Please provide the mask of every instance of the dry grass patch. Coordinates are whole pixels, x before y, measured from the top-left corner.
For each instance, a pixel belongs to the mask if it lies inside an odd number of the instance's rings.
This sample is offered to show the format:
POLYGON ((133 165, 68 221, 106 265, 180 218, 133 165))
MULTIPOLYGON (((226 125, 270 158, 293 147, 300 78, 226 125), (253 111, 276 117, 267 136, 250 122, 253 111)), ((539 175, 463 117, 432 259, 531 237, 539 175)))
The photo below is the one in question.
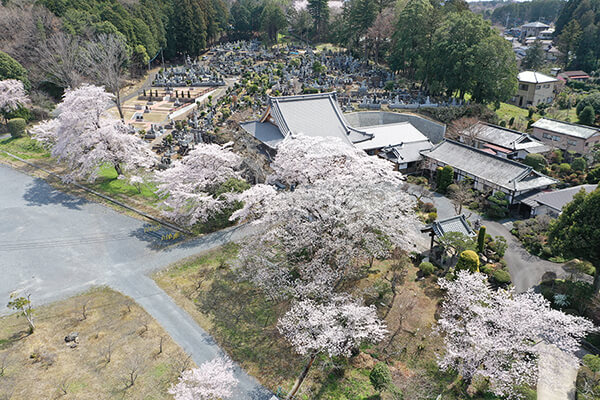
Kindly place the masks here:
POLYGON ((27 335, 27 322, 22 318, 12 315, 0 319, 0 371, 4 373, 0 378, 0 398, 21 399, 168 399, 167 389, 177 378, 182 369, 193 365, 185 353, 151 317, 131 299, 107 288, 98 288, 74 297, 36 309, 36 331, 31 335, 27 335), (65 342, 65 337, 74 332, 78 333, 78 341, 74 344, 65 342))
MULTIPOLYGON (((404 399, 431 399, 444 391, 444 399, 465 399, 464 386, 452 385, 457 375, 441 373, 437 368, 436 355, 442 348, 442 338, 431 333, 442 294, 433 277, 417 282, 417 269, 408 261, 404 282, 399 285, 395 296, 389 292, 379 297, 371 288, 382 287, 392 278, 392 260, 376 261, 366 276, 349 288, 356 297, 362 296, 369 302, 378 306, 380 316, 385 319, 390 331, 388 338, 378 345, 364 346, 359 354, 348 360, 341 358, 331 360, 323 356, 315 363, 301 389, 299 399, 325 399, 332 400, 379 399, 378 395, 370 384, 369 374, 376 362, 388 363, 395 384, 404 394, 404 399)), ((261 383, 276 393, 290 389, 304 366, 304 360, 294 352, 278 333, 276 327, 277 318, 288 309, 289 304, 271 302, 259 291, 247 283, 239 281, 229 267, 229 261, 236 257, 237 245, 231 244, 178 263, 155 275, 156 282, 206 330, 210 333, 225 350, 251 374, 257 377, 261 383)), ((396 399, 392 392, 382 394, 382 399, 396 399)), ((493 399, 493 397, 472 397, 476 399, 493 399)))

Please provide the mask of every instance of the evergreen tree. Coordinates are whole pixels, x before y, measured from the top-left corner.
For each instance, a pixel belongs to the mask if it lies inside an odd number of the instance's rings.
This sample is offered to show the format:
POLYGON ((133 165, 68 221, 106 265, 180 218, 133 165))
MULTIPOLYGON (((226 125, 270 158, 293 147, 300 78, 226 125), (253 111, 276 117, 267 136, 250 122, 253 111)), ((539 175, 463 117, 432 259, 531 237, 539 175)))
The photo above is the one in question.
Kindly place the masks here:
POLYGON ((526 50, 526 54, 523 59, 521 64, 523 68, 533 70, 537 70, 543 66, 544 62, 544 51, 542 45, 540 41, 536 39, 532 45, 526 50))
POLYGON ((307 8, 309 12, 313 19, 314 26, 314 30, 317 38, 321 38, 325 35, 327 26, 329 22, 329 16, 330 16, 328 0, 308 0, 307 8))
POLYGON ((557 41, 558 47, 563 55, 563 62, 564 68, 567 68, 570 63, 572 54, 577 48, 581 35, 581 28, 579 24, 576 20, 571 20, 565 27, 561 34, 558 36, 557 41))

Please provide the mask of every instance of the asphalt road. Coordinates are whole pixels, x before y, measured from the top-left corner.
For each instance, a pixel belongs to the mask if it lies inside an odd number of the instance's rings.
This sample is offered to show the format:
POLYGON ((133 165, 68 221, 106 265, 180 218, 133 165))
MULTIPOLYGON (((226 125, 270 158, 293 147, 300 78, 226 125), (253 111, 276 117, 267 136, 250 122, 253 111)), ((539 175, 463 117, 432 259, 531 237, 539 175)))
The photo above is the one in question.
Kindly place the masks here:
MULTIPOLYGON (((243 226, 218 232, 162 250, 156 248, 156 239, 144 231, 144 222, 119 213, 101 205, 68 195, 53 188, 44 181, 21 173, 0 164, 0 302, 7 302, 11 292, 30 293, 34 304, 42 304, 68 297, 96 285, 107 285, 135 299, 172 337, 192 358, 198 365, 222 352, 212 338, 194 322, 192 318, 149 278, 147 274, 174 262, 231 241, 240 239, 253 232, 249 226, 243 226)), ((234 398, 245 399, 268 399, 272 396, 254 380, 237 367, 237 374, 240 381, 234 398)), ((0 308, 0 314, 10 313, 7 308, 0 308)))

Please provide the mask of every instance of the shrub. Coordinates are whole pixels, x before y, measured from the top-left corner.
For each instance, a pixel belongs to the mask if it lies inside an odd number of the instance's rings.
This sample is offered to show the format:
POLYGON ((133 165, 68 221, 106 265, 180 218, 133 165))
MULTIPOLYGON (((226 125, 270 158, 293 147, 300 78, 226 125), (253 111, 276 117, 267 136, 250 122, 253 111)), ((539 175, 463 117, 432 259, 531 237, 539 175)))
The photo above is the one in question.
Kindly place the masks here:
POLYGON ((508 246, 506 240, 503 236, 496 236, 493 241, 491 241, 488 245, 489 249, 491 250, 498 255, 498 257, 502 258, 505 254, 506 250, 508 246))
POLYGON ((457 270, 468 270, 474 272, 479 270, 479 259, 478 254, 471 250, 464 250, 460 255, 456 267, 457 270))
POLYGON ((483 253, 485 245, 486 233, 486 228, 485 226, 481 226, 479 230, 478 235, 477 242, 478 246, 477 248, 479 253, 483 253))
POLYGON ((448 165, 442 168, 438 168, 438 190, 443 193, 446 193, 448 188, 452 184, 454 177, 454 171, 452 167, 448 165))
POLYGON ((599 166, 590 171, 587 175, 586 179, 588 183, 592 184, 599 183, 600 181, 600 166, 599 166))
POLYGON ((424 204, 423 202, 422 208, 423 212, 429 213, 437 211, 436 210, 436 208, 434 204, 430 202, 425 202, 424 204))
POLYGON ((562 174, 567 174, 571 172, 571 165, 567 163, 561 163, 559 166, 559 172, 562 174))
POLYGON ((457 184, 453 183, 454 184, 450 184, 447 188, 447 192, 450 194, 451 194, 460 190, 459 186, 457 184))
POLYGON ((493 264, 486 264, 480 267, 480 272, 481 272, 488 275, 494 274, 493 273, 495 269, 493 264))
POLYGON ((528 110, 528 119, 531 119, 532 118, 535 111, 533 107, 529 107, 528 110))
POLYGON ((23 118, 13 118, 8 121, 8 130, 12 137, 15 138, 23 136, 25 134, 26 122, 23 118))
POLYGON ((593 125, 595 121, 595 113, 594 109, 591 105, 587 106, 586 105, 578 115, 579 123, 585 125, 593 125))
POLYGON ((584 157, 578 157, 574 159, 571 165, 574 170, 577 171, 585 171, 585 170, 587 167, 587 163, 584 157))
POLYGON ((369 376, 370 381, 376 391, 380 393, 387 389, 392 382, 391 374, 389 369, 387 365, 382 362, 378 362, 373 368, 370 373, 369 376))
POLYGON ((509 273, 506 271, 501 269, 497 269, 499 270, 494 271, 492 276, 494 280, 498 283, 502 285, 507 284, 511 282, 511 278, 509 273))
POLYGON ((526 159, 525 157, 524 164, 525 164, 532 167, 537 171, 541 171, 545 168, 546 164, 546 160, 544 156, 540 154, 532 153, 528 154, 527 153, 526 159))
POLYGON ((492 195, 488 197, 488 208, 487 213, 490 218, 495 219, 500 219, 505 217, 508 213, 508 201, 504 192, 498 191, 492 195))
POLYGON ((437 218, 437 212, 431 212, 427 214, 426 223, 430 223, 434 222, 437 218))
POLYGON ((432 263, 428 262, 422 262, 419 266, 419 270, 422 272, 424 276, 428 276, 434 273, 435 271, 435 267, 432 263))

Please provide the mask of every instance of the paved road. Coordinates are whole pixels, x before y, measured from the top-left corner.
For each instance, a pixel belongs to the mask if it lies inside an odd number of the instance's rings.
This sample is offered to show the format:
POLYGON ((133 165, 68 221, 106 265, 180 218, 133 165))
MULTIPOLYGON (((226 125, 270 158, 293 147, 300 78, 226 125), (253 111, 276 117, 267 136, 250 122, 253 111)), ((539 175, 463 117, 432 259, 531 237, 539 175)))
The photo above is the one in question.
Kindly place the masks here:
MULTIPOLYGON (((6 302, 11 292, 17 290, 30 293, 35 304, 42 304, 68 297, 96 285, 108 285, 133 298, 166 329, 176 342, 189 353, 197 364, 212 358, 221 351, 212 338, 196 324, 188 314, 178 306, 146 275, 171 263, 252 233, 251 228, 244 226, 215 233, 163 250, 156 249, 154 238, 143 231, 144 222, 121 214, 104 206, 65 194, 49 186, 45 181, 28 176, 0 164, 0 267, 0 302, 6 302)), ((253 379, 237 368, 240 382, 236 399, 267 399, 271 396, 253 379)), ((9 313, 8 308, 0 308, 0 314, 9 313)))

